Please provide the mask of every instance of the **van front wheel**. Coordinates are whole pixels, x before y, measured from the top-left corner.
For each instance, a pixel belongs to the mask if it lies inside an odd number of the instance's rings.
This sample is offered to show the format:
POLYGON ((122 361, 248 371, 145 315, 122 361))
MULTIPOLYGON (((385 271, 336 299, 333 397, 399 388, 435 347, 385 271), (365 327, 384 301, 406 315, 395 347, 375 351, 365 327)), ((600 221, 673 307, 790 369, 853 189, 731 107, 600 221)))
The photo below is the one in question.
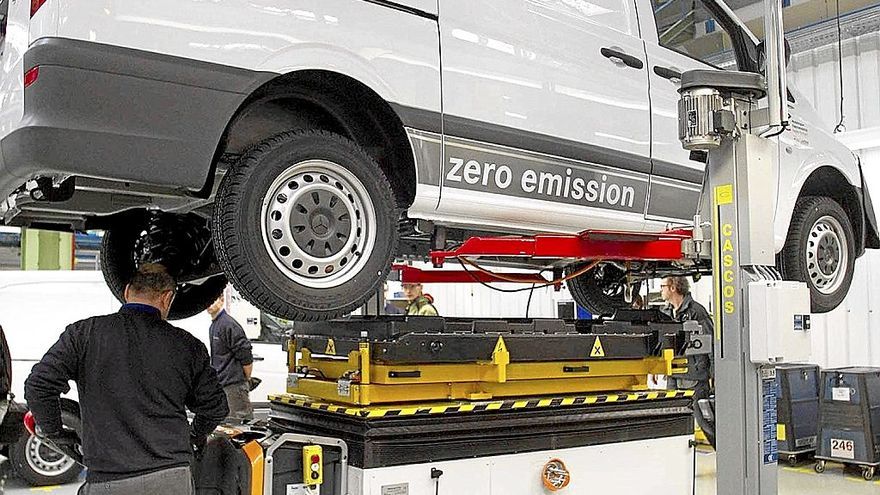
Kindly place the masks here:
MULTIPOLYGON (((567 282, 569 291, 577 304, 594 315, 613 315, 619 308, 627 308, 631 305, 626 300, 627 277, 624 271, 613 265, 604 263, 572 279, 567 282)), ((574 272, 582 267, 572 267, 568 272, 574 272)))
POLYGON ((837 202, 827 197, 807 196, 799 199, 795 206, 786 242, 783 249, 778 256, 779 267, 785 279, 805 282, 810 290, 812 313, 823 313, 833 310, 844 300, 853 278, 855 259, 855 239, 854 230, 847 214, 837 202))

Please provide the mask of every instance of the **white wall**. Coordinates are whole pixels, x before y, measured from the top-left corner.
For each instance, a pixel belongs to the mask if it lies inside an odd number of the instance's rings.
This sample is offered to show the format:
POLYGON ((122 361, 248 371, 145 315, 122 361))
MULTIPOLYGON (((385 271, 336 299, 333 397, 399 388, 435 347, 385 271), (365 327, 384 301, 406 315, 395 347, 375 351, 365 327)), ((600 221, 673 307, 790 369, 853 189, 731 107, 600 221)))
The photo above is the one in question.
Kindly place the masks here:
MULTIPOLYGON (((489 289, 479 284, 425 284, 425 291, 433 296, 439 313, 445 316, 482 317, 525 317, 529 292, 503 293, 489 289)), ((535 289, 529 308, 529 317, 554 317, 556 304, 553 298, 553 289, 549 288, 535 289)), ((528 288, 522 284, 491 284, 506 290, 528 288)))
MULTIPOLYGON (((880 33, 874 32, 843 40, 843 87, 845 124, 848 131, 880 126, 880 104, 877 99, 880 94, 880 33)), ((813 105, 825 121, 828 130, 833 129, 840 116, 840 67, 837 44, 831 44, 793 55, 789 69, 789 84, 794 85, 813 105)))
MULTIPOLYGON (((441 316, 458 317, 525 317, 529 294, 529 290, 513 293, 504 293, 489 288, 478 283, 438 283, 434 284, 423 284, 423 291, 434 299, 434 304, 441 316)), ((529 317, 556 317, 556 300, 571 299, 566 291, 555 293, 552 287, 535 288, 529 307, 529 317)), ((506 283, 493 283, 489 285, 502 290, 513 290, 528 289, 529 285, 506 283)), ((462 269, 457 262, 452 261, 447 263, 444 269, 453 270, 462 269)), ((414 263, 413 266, 424 269, 431 269, 430 264, 414 263)), ((485 267, 491 271, 503 272, 512 270, 500 268, 485 267)), ((399 284, 389 283, 389 290, 396 291, 399 284)))

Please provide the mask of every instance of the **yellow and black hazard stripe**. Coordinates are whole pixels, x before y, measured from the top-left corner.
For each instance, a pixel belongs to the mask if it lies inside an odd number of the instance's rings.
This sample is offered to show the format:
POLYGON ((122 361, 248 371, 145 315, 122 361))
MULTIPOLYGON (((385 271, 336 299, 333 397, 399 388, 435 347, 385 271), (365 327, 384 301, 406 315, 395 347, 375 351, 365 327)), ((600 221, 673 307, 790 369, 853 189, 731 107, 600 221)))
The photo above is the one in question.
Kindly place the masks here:
POLYGON ((438 403, 428 404, 415 404, 410 407, 393 406, 355 407, 344 406, 313 400, 308 397, 290 394, 268 396, 270 401, 299 407, 365 418, 374 418, 452 414, 477 412, 519 410, 615 403, 638 402, 693 397, 693 390, 676 390, 674 391, 648 391, 557 397, 487 401, 438 403))

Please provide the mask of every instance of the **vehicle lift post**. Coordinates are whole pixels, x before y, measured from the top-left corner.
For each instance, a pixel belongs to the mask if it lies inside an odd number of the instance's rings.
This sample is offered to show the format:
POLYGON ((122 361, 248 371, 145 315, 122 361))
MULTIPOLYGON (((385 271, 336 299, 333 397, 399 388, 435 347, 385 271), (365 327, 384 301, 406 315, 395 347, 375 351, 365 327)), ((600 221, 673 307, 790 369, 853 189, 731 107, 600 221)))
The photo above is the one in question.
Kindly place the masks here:
POLYGON ((775 391, 775 361, 781 357, 753 352, 755 340, 767 337, 754 333, 749 312, 750 292, 757 282, 777 279, 771 212, 774 208, 778 143, 754 133, 758 127, 771 137, 785 129, 787 118, 781 0, 765 0, 766 64, 766 86, 758 74, 720 71, 692 71, 683 75, 679 113, 680 136, 685 149, 708 151, 707 178, 704 184, 701 212, 695 217, 694 250, 705 249, 702 236, 703 218, 710 220, 714 291, 715 355, 715 407, 717 450, 717 495, 768 495, 777 493, 777 465, 775 391), (766 88, 770 108, 758 109, 755 104, 766 88))

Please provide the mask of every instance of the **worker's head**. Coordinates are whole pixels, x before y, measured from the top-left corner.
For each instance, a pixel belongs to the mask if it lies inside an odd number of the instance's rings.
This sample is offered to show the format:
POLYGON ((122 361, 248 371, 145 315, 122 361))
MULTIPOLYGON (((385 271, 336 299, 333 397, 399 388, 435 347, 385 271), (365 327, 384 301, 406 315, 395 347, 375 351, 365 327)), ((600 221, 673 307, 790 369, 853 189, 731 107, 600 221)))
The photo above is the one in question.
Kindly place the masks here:
POLYGON ((167 318, 176 293, 177 286, 174 280, 164 267, 158 264, 144 264, 137 271, 125 289, 124 296, 126 302, 146 304, 158 308, 163 319, 167 318))
POLYGON ((402 285, 403 293, 407 300, 412 301, 418 298, 423 295, 423 288, 421 284, 417 283, 403 283, 402 285))
POLYGON ((690 293, 690 285, 688 281, 685 277, 673 276, 675 277, 668 277, 663 280, 661 287, 661 295, 664 301, 671 302, 684 297, 690 293))
POLYGON ((225 305, 225 298, 223 294, 221 294, 207 309, 207 311, 212 318, 216 318, 217 315, 224 309, 225 305))

